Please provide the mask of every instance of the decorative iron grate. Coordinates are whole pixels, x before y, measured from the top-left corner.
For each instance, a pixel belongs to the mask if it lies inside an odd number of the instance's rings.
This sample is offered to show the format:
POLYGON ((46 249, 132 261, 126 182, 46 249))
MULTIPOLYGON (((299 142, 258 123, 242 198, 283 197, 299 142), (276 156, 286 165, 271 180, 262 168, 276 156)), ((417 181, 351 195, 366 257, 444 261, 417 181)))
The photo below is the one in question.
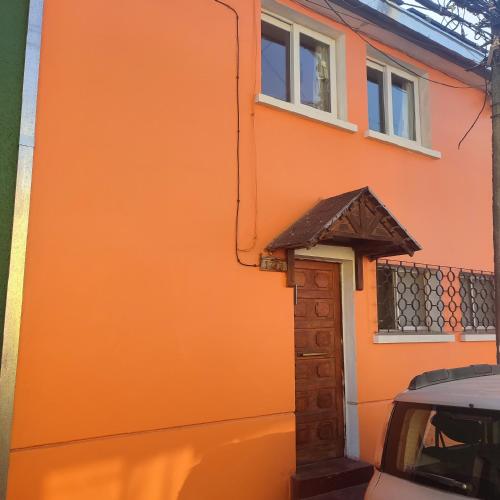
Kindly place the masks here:
POLYGON ((384 260, 377 260, 377 287, 378 325, 380 331, 437 331, 442 332, 495 330, 495 299, 494 274, 489 272, 443 266, 427 265, 401 261, 384 260))

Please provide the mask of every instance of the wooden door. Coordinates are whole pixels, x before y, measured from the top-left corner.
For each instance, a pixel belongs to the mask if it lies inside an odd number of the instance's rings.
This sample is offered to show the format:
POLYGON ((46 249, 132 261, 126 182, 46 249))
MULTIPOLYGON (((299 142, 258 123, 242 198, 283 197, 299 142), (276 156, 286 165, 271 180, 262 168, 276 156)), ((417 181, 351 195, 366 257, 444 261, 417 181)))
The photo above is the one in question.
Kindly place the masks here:
POLYGON ((315 261, 295 260, 295 283, 297 287, 295 310, 295 342, 296 416, 296 430, 297 464, 311 463, 325 459, 344 456, 344 419, 342 333, 340 279, 340 264, 315 261))

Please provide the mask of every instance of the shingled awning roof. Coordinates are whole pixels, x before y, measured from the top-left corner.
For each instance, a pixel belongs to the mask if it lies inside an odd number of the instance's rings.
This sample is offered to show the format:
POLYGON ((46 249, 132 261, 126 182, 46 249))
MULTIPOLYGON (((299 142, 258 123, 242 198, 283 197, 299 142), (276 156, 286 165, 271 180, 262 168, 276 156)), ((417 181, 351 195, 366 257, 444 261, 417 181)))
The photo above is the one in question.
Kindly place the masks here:
POLYGON ((318 244, 352 246, 357 253, 372 258, 384 257, 407 254, 411 255, 422 248, 389 211, 381 201, 374 195, 368 187, 360 189, 322 200, 275 239, 267 246, 267 250, 309 248, 318 244))

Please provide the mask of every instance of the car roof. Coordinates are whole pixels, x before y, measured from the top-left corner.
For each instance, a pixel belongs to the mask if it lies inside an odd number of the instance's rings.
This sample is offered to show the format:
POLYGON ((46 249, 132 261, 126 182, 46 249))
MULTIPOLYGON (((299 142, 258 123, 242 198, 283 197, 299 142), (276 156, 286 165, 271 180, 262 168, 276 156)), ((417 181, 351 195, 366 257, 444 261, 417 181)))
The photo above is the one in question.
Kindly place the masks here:
POLYGON ((477 377, 451 381, 428 386, 413 390, 408 390, 401 393, 395 398, 395 401, 448 406, 467 407, 496 410, 500 410, 500 375, 491 375, 489 376, 477 377))

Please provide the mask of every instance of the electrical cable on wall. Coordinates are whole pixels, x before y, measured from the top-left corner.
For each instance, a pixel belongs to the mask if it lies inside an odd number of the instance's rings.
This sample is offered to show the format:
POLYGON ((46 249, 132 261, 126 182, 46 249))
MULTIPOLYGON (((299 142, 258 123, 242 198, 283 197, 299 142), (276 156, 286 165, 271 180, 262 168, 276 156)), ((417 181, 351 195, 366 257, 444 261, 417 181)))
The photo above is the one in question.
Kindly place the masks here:
POLYGON ((236 155, 237 177, 237 196, 236 205, 235 228, 235 254, 238 264, 247 267, 259 267, 259 264, 252 264, 243 262, 239 256, 239 246, 238 241, 239 227, 240 205, 241 202, 240 197, 241 184, 240 179, 240 102, 240 49, 239 26, 239 14, 232 6, 220 0, 213 0, 217 3, 230 10, 235 15, 236 31, 236 115, 237 127, 236 131, 237 135, 236 140, 236 155))
MULTIPOLYGON (((258 183, 257 160, 257 148, 255 124, 255 101, 253 101, 251 115, 251 130, 253 156, 254 174, 254 195, 253 234, 250 244, 244 248, 238 245, 238 252, 251 252, 256 246, 258 238, 258 233, 257 229, 258 223, 258 183)), ((258 83, 258 59, 259 45, 257 35, 259 31, 258 26, 258 18, 260 21, 260 0, 253 0, 253 16, 254 40, 255 51, 253 63, 254 63, 254 95, 257 95, 259 90, 258 83), (259 8, 257 5, 259 2, 259 8)))
POLYGON ((480 110, 475 119, 469 128, 461 139, 458 144, 458 148, 459 150, 462 144, 474 127, 478 121, 482 114, 485 108, 487 103, 488 93, 488 82, 485 78, 485 89, 484 98, 481 109, 480 110))

